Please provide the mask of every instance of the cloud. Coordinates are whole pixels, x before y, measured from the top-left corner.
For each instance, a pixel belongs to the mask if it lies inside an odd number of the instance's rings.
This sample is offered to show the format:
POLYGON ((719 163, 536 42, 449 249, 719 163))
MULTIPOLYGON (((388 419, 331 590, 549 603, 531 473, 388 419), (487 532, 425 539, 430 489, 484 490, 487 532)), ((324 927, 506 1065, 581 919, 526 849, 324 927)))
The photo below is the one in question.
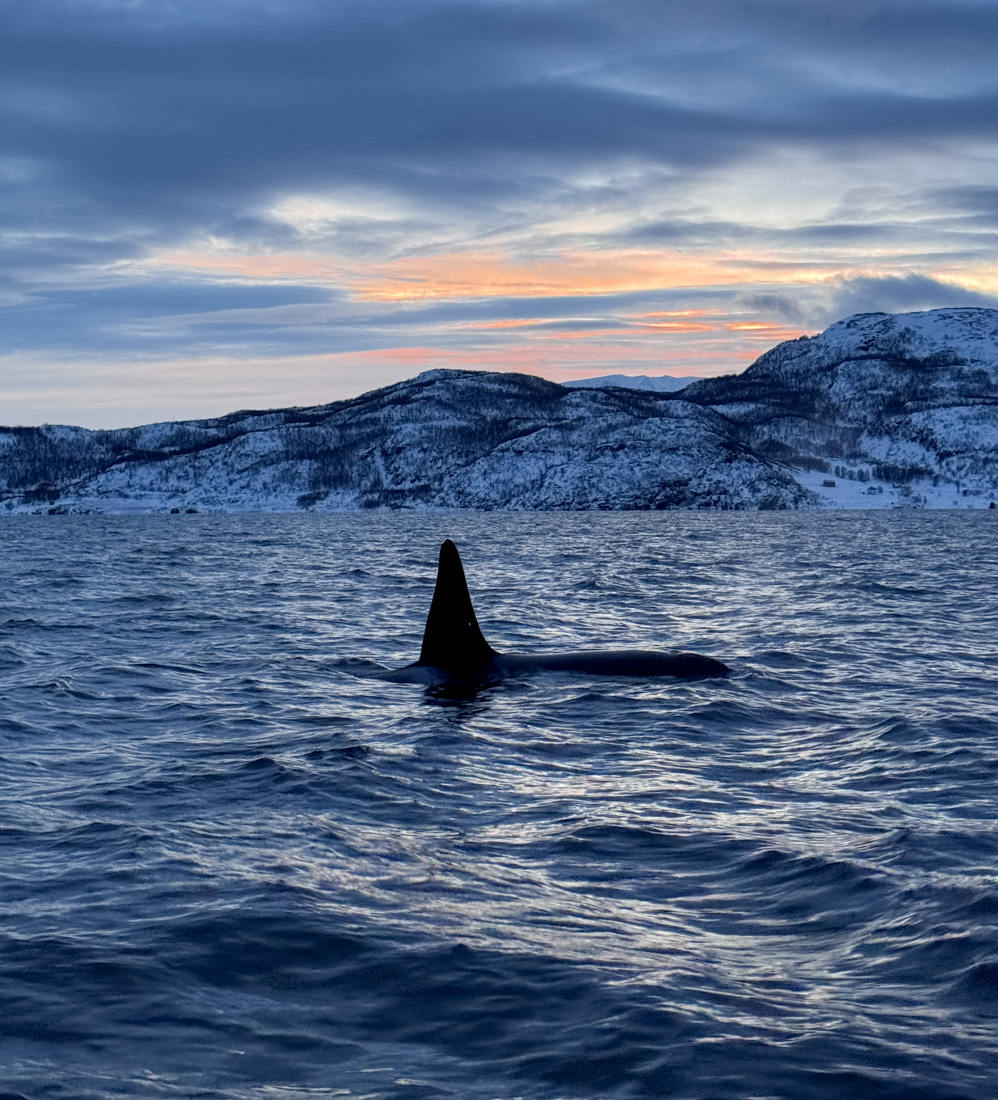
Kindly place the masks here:
POLYGON ((608 4, 443 2, 334 5, 303 0, 295 5, 218 4, 210 17, 188 4, 122 5, 36 0, 9 4, 1 47, 4 153, 30 169, 30 182, 8 185, 8 217, 24 217, 45 207, 64 224, 139 225, 143 231, 216 228, 264 207, 278 194, 360 184, 390 188, 431 205, 457 202, 471 207, 544 189, 545 179, 625 160, 693 172, 753 155, 768 144, 874 141, 889 145, 963 135, 994 136, 998 108, 995 86, 967 68, 985 35, 998 33, 998 22, 981 4, 929 4, 856 6, 834 16, 821 5, 754 4, 711 3, 680 16, 677 5, 625 5, 617 16, 608 4), (876 74, 929 55, 936 73, 959 60, 963 77, 948 95, 931 94, 876 74))
POLYGON ((973 185, 968 186, 940 188, 927 197, 941 208, 947 211, 962 229, 970 226, 980 229, 998 230, 998 187, 987 185, 973 185))
POLYGON ((836 321, 856 313, 883 312, 913 312, 940 308, 968 306, 998 308, 998 295, 989 295, 922 275, 911 274, 903 276, 859 276, 832 280, 823 285, 790 291, 741 294, 736 301, 742 308, 778 317, 790 324, 814 331, 823 329, 836 321))

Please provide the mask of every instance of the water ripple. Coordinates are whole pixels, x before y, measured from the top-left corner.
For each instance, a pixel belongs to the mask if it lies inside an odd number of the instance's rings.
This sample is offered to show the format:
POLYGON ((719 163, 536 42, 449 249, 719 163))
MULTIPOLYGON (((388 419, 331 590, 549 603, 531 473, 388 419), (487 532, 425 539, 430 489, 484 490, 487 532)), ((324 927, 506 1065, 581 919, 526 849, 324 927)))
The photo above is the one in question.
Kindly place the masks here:
POLYGON ((482 1100, 671 1097, 681 1100, 991 1100, 998 1092, 998 827, 994 822, 998 760, 993 668, 998 621, 996 517, 992 513, 741 514, 8 517, 0 570, 0 849, 0 1060, 7 1097, 209 1096, 227 1100, 321 1097, 482 1100), (734 666, 730 680, 692 684, 536 673, 463 695, 371 680, 370 673, 414 659, 432 589, 436 547, 445 536, 460 543, 484 630, 498 648, 660 647, 708 651, 734 666))

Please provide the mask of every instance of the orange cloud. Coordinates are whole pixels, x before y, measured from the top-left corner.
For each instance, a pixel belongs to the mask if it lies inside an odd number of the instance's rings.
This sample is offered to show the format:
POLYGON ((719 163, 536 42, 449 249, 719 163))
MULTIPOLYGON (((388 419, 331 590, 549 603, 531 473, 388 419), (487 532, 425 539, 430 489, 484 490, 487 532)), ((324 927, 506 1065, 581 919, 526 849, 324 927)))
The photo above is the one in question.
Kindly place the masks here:
POLYGON ((962 289, 969 289, 988 294, 998 293, 998 265, 991 263, 971 264, 942 268, 930 273, 935 278, 962 289))
POLYGON ((723 324, 724 329, 731 332, 743 334, 747 337, 752 338, 752 355, 758 355, 760 347, 767 349, 782 341, 795 339, 802 335, 812 335, 814 330, 804 331, 798 328, 789 328, 784 323, 759 321, 740 321, 723 324))
MULTIPOLYGON (((620 327, 609 329, 591 329, 576 331, 552 333, 553 337, 578 339, 587 336, 601 336, 611 334, 622 334, 639 333, 643 331, 660 331, 676 333, 687 333, 717 331, 718 325, 681 321, 641 322, 630 324, 630 318, 624 318, 629 327, 620 327)), ((533 327, 555 323, 559 319, 553 318, 503 320, 484 322, 468 322, 461 325, 461 329, 478 330, 507 330, 533 327)), ((566 323, 569 318, 561 318, 561 323, 566 323)), ((650 314, 641 316, 660 316, 650 314)))
POLYGON ((710 332, 718 330, 716 325, 702 323, 678 321, 674 322, 645 322, 636 327, 644 330, 663 331, 677 333, 710 332))
MULTIPOLYGON (((343 263, 335 257, 308 255, 242 255, 210 247, 161 254, 153 263, 230 280, 289 281, 337 286, 362 301, 383 303, 518 297, 592 296, 631 291, 825 281, 830 276, 823 266, 782 264, 765 267, 747 253, 704 258, 666 251, 628 250, 565 253, 538 261, 522 260, 496 252, 462 251, 373 263, 343 263)), ((632 371, 713 374, 742 365, 779 341, 801 335, 779 322, 734 315, 718 308, 656 310, 589 318, 604 327, 575 329, 567 318, 520 317, 421 324, 419 341, 440 341, 446 347, 412 346, 330 356, 344 365, 369 363, 409 374, 436 366, 521 371, 551 377, 570 377, 586 370, 608 373, 632 371), (464 348, 454 347, 464 334, 464 348)))
POLYGON ((739 281, 737 269, 712 260, 678 259, 670 253, 623 251, 595 253, 567 253, 549 261, 517 261, 503 255, 479 252, 463 252, 404 259, 372 265, 351 282, 361 298, 369 300, 399 300, 445 298, 512 296, 535 297, 591 295, 666 287, 721 284, 739 281))
MULTIPOLYGON (((616 293, 685 288, 821 282, 843 272, 842 268, 814 262, 805 264, 757 258, 747 253, 697 257, 670 251, 616 250, 562 253, 545 260, 519 260, 506 254, 480 251, 458 251, 379 262, 346 262, 337 257, 302 254, 239 254, 220 245, 165 252, 135 264, 134 268, 169 268, 190 274, 197 273, 237 280, 277 282, 287 281, 336 286, 351 292, 357 300, 376 302, 477 299, 503 297, 595 296, 616 293)), ((712 311, 694 309, 655 311, 633 315, 633 320, 666 324, 713 316, 712 311)), ((539 318, 481 323, 495 328, 544 323, 539 318)))
POLYGON ((663 318, 667 317, 682 318, 703 317, 720 314, 713 314, 709 311, 702 309, 694 309, 692 310, 684 310, 654 311, 628 315, 635 319, 640 320, 651 318, 663 318))
POLYGON ((501 320, 486 322, 469 322, 463 325, 462 328, 487 330, 496 329, 505 329, 529 327, 549 323, 549 319, 518 319, 514 320, 501 320))

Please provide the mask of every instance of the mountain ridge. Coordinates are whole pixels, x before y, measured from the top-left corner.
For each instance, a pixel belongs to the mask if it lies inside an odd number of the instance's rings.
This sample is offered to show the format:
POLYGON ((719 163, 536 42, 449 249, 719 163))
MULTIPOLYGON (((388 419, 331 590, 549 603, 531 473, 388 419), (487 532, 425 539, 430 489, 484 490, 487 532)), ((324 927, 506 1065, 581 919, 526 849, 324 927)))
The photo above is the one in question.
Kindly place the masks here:
POLYGON ((220 417, 97 431, 67 426, 0 428, 0 513, 351 510, 368 508, 587 509, 791 509, 825 507, 988 507, 998 494, 998 309, 963 308, 912 314, 857 314, 819 334, 778 344, 739 375, 696 381, 675 392, 605 386, 568 387, 528 375, 437 369, 342 402, 274 410, 243 410, 220 417))

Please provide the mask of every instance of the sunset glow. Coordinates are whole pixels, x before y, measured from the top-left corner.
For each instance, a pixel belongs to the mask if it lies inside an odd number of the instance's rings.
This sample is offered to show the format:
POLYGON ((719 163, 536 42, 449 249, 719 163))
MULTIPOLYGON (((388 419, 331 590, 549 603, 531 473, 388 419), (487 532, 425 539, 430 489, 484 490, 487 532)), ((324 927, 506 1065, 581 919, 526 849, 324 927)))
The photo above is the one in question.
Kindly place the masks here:
POLYGON ((225 5, 195 12, 190 0, 158 7, 115 0, 47 0, 11 10, 11 39, 28 62, 0 71, 7 146, 0 153, 0 235, 6 375, 0 379, 0 420, 111 423, 343 398, 430 367, 528 371, 560 379, 603 373, 717 374, 740 370, 779 341, 813 333, 851 313, 998 304, 995 69, 978 48, 995 37, 983 4, 952 0, 941 38, 935 2, 798 6, 791 21, 780 4, 715 1, 677 15, 670 6, 501 3, 324 5, 225 5))

